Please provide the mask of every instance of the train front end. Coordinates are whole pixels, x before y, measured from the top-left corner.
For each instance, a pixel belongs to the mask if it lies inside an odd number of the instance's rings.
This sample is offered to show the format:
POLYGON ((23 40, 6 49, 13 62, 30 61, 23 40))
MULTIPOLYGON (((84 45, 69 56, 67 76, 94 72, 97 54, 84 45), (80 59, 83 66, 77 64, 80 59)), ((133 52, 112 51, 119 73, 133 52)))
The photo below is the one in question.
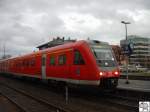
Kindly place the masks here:
POLYGON ((99 73, 100 83, 100 87, 105 88, 116 88, 116 87, 118 84, 118 79, 120 76, 119 68, 116 60, 115 56, 111 47, 108 43, 104 42, 97 41, 93 41, 90 45, 92 51, 96 61, 99 73))

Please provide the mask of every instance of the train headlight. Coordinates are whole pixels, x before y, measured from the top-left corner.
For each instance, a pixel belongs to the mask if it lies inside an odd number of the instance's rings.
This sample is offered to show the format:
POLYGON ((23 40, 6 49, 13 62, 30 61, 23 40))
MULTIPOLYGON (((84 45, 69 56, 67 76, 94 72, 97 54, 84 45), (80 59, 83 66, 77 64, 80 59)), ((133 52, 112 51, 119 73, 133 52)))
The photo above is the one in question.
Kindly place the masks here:
POLYGON ((114 74, 117 75, 119 74, 118 71, 115 71, 114 74))
POLYGON ((99 75, 102 76, 103 74, 103 72, 100 72, 99 75))

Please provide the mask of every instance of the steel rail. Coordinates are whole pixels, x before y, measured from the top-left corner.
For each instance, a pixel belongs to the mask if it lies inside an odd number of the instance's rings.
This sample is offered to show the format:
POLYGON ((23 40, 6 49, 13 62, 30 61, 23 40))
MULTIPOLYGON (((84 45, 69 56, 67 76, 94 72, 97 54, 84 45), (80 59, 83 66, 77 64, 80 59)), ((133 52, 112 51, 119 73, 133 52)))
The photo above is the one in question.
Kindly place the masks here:
POLYGON ((4 94, 0 91, 0 95, 1 95, 7 99, 18 108, 20 108, 18 109, 22 112, 28 112, 23 108, 21 107, 23 106, 21 106, 16 102, 13 100, 8 96, 4 94))
MULTIPOLYGON (((23 95, 28 97, 38 102, 47 106, 56 110, 56 112, 74 112, 72 110, 64 109, 64 108, 59 106, 46 101, 47 100, 43 100, 43 99, 38 97, 38 98, 34 96, 33 96, 30 94, 26 93, 26 92, 12 87, 8 85, 1 82, 0 83, 0 84, 15 91, 21 94, 23 94, 23 95)), ((25 110, 24 112, 26 112, 25 110)), ((10 98, 9 97, 9 99, 10 99, 10 98)), ((20 106, 20 108, 21 108, 21 107, 20 106)))

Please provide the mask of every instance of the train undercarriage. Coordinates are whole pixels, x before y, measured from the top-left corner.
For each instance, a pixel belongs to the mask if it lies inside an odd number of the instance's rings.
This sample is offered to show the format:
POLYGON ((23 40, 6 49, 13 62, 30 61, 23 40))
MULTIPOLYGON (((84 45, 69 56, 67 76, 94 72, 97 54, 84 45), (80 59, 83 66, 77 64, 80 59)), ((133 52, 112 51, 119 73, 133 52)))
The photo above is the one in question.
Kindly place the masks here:
POLYGON ((104 89, 115 89, 117 87, 118 83, 118 78, 104 78, 100 80, 100 87, 104 89))

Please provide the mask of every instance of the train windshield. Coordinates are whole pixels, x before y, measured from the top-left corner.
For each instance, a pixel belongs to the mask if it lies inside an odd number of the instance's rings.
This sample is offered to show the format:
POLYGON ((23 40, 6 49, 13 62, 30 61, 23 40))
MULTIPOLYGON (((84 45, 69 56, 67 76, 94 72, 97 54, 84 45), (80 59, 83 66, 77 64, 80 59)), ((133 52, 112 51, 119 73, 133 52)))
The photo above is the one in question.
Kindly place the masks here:
POLYGON ((111 49, 109 45, 92 45, 91 47, 92 51, 94 54, 96 58, 97 64, 101 67, 115 67, 116 65, 116 61, 113 55, 112 49, 111 49))

